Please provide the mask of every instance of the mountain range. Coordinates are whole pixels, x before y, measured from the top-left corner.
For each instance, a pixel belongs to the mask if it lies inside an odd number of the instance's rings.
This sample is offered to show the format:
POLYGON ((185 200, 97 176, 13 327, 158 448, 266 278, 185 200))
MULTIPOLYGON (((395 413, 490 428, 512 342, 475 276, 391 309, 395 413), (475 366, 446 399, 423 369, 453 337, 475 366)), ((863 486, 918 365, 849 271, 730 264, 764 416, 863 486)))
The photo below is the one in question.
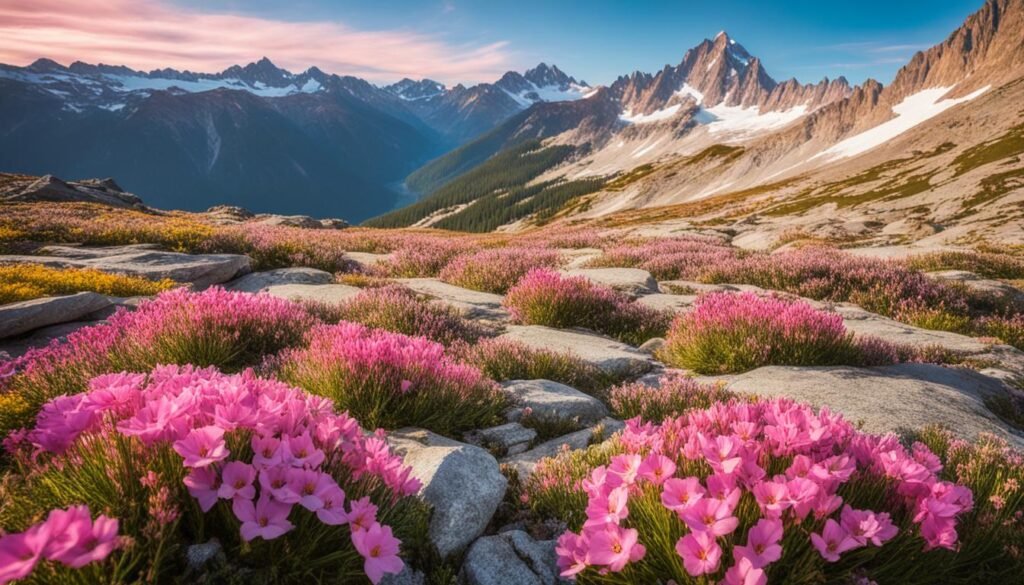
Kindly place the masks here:
POLYGON ((729 230, 756 244, 797 229, 814 237, 970 238, 1020 230, 1024 211, 1024 0, 988 0, 942 43, 914 55, 888 86, 872 79, 855 86, 842 77, 809 84, 772 78, 762 61, 724 31, 686 51, 681 60, 654 73, 635 72, 596 88, 544 63, 524 73, 509 72, 493 83, 448 87, 435 81, 405 79, 382 88, 355 77, 329 75, 315 68, 293 75, 265 59, 211 75, 162 69, 145 73, 123 67, 74 63, 66 67, 43 58, 27 67, 0 66, 0 170, 72 177, 110 175, 157 207, 200 209, 218 203, 241 205, 259 211, 340 216, 378 226, 425 226, 469 230, 512 229, 550 221, 651 222, 729 230))
POLYGON ((25 67, 0 65, 0 168, 18 172, 71 176, 115 176, 128 190, 143 193, 153 205, 195 210, 219 203, 241 205, 261 211, 343 216, 357 221, 392 209, 404 194, 400 184, 409 172, 539 101, 582 98, 591 88, 544 63, 522 74, 510 71, 493 84, 447 88, 435 82, 407 80, 382 88, 359 78, 326 74, 315 67, 294 75, 265 59, 212 74, 166 69, 143 72, 124 67, 76 62, 66 67, 46 58, 25 67))

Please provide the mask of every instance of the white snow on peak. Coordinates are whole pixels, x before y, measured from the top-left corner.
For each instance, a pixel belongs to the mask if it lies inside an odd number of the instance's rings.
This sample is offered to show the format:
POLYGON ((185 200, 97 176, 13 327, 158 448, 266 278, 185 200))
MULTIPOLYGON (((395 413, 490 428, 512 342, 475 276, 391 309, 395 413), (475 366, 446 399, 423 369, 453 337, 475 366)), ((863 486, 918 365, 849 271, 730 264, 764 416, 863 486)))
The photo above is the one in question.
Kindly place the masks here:
POLYGON ((524 109, 538 102, 552 102, 571 101, 588 98, 596 91, 596 88, 575 84, 571 84, 564 89, 556 85, 552 85, 540 87, 530 82, 532 88, 519 93, 513 93, 507 90, 503 90, 524 109), (531 94, 536 94, 539 99, 534 99, 531 94))
POLYGON ((633 114, 631 109, 626 110, 618 117, 622 121, 633 124, 640 124, 651 123, 669 119, 676 115, 680 108, 680 104, 676 104, 647 114, 633 114))
POLYGON ((299 90, 300 91, 306 93, 313 93, 323 88, 320 82, 310 77, 306 82, 299 90))
POLYGON ((683 86, 676 93, 683 96, 688 96, 693 98, 698 104, 702 104, 704 100, 704 96, 703 93, 684 82, 683 86))
POLYGON ((784 111, 773 111, 761 112, 759 107, 728 106, 721 104, 701 111, 707 116, 702 119, 699 115, 698 120, 707 125, 708 133, 716 134, 748 135, 783 127, 798 119, 807 113, 807 105, 800 105, 784 111))
POLYGON ((952 107, 971 100, 985 93, 991 86, 987 86, 960 98, 942 99, 953 87, 942 87, 927 89, 906 97, 902 102, 892 108, 896 117, 873 128, 844 140, 814 156, 811 160, 821 157, 832 160, 854 156, 870 150, 887 142, 916 126, 952 107))

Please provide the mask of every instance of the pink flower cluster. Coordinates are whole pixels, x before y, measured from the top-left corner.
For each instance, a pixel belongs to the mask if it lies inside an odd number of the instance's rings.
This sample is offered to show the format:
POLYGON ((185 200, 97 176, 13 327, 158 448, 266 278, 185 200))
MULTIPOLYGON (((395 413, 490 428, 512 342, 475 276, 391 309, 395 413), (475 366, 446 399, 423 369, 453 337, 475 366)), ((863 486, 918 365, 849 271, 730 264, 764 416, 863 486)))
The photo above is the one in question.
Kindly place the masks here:
POLYGON ((660 280, 687 279, 696 279, 707 267, 735 260, 738 256, 737 250, 717 238, 693 235, 670 238, 657 238, 639 243, 628 243, 608 248, 604 254, 591 262, 592 266, 636 267, 647 270, 660 280))
POLYGON ((503 294, 532 269, 543 267, 554 267, 558 265, 560 256, 555 249, 510 247, 508 248, 488 249, 472 254, 459 256, 447 264, 439 276, 441 280, 461 287, 488 292, 503 294))
POLYGON ((360 382, 393 388, 396 393, 403 394, 438 385, 460 389, 468 394, 488 384, 480 371, 473 367, 458 363, 446 356, 444 346, 424 337, 414 337, 366 327, 357 323, 343 322, 336 325, 314 327, 307 336, 308 347, 285 350, 274 363, 294 364, 300 368, 316 371, 325 368, 342 368, 350 377, 353 384, 360 382))
POLYGON ((376 523, 376 507, 366 498, 346 503, 345 493, 330 470, 346 467, 354 480, 367 475, 379 477, 396 495, 411 495, 421 487, 398 456, 392 455, 381 436, 365 437, 357 422, 345 414, 336 414, 330 401, 276 381, 257 378, 249 372, 228 376, 211 369, 162 365, 148 374, 112 374, 94 378, 87 393, 57 398, 43 406, 35 427, 25 437, 41 450, 61 453, 83 434, 101 435, 113 432, 138 439, 145 448, 169 443, 189 470, 184 483, 206 513, 221 500, 229 501, 245 541, 258 537, 269 540, 289 532, 295 526, 289 519, 295 508, 302 508, 328 525, 349 524, 353 545, 364 554, 366 572, 376 584, 384 573, 397 573, 403 565, 397 555, 398 543, 389 528, 376 523), (254 453, 250 461, 233 458, 228 448, 228 435, 247 437, 254 453))
POLYGON ((377 328, 412 336, 422 336, 447 346, 459 341, 475 341, 486 333, 483 327, 462 317, 458 310, 446 305, 433 303, 420 298, 413 290, 397 285, 370 288, 334 307, 327 307, 327 313, 335 313, 343 320, 357 322, 372 328, 377 328))
POLYGON ((425 236, 409 236, 401 247, 394 251, 388 259, 375 266, 372 272, 380 276, 393 277, 434 277, 456 256, 474 251, 476 247, 474 243, 467 239, 438 238, 425 236))
POLYGON ((244 342, 258 341, 262 345, 274 347, 289 343, 296 334, 312 326, 316 320, 297 303, 266 294, 257 294, 229 291, 219 287, 212 287, 197 293, 181 288, 162 293, 152 300, 143 303, 134 311, 121 311, 110 320, 110 325, 131 335, 131 344, 145 345, 153 343, 158 338, 173 333, 193 334, 211 331, 231 332, 244 342))
POLYGON ((635 302, 629 297, 611 288, 596 285, 584 276, 565 276, 549 269, 538 268, 530 271, 507 293, 504 303, 516 321, 527 324, 536 324, 559 328, 584 327, 616 337, 627 343, 641 344, 648 339, 663 334, 670 319, 670 315, 635 302))
POLYGON ((836 562, 844 552, 867 546, 881 546, 900 532, 888 512, 857 509, 844 501, 844 496, 855 499, 858 483, 866 480, 885 481, 895 506, 906 506, 928 548, 957 548, 956 517, 973 507, 971 490, 937 478, 942 466, 937 456, 918 442, 908 452, 894 436, 871 436, 856 431, 851 424, 824 408, 817 415, 810 407, 783 399, 751 403, 731 401, 655 425, 632 418, 620 439, 627 452, 613 457, 609 466, 596 467, 580 485, 589 498, 582 532, 569 532, 558 538, 558 561, 564 577, 592 568, 615 573, 645 558, 646 548, 658 543, 644 543, 644 521, 631 522, 630 505, 646 493, 658 495, 662 508, 685 526, 686 532, 675 544, 675 551, 685 571, 692 576, 718 574, 723 566, 723 543, 731 544, 733 562, 724 575, 723 584, 766 584, 765 567, 785 557, 781 543, 785 532, 810 520, 817 528, 809 539, 824 561, 836 562), (752 495, 759 512, 755 518, 738 513, 739 502, 752 495), (769 475, 768 470, 788 463, 783 474, 769 475), (696 475, 676 472, 702 470, 696 475))
POLYGON ((26 577, 32 572, 41 559, 56 562, 75 569, 83 567, 87 564, 105 559, 119 544, 118 535, 118 520, 99 515, 94 521, 87 506, 73 506, 63 510, 57 509, 51 511, 46 520, 21 533, 6 534, 0 537, 0 585, 26 577))

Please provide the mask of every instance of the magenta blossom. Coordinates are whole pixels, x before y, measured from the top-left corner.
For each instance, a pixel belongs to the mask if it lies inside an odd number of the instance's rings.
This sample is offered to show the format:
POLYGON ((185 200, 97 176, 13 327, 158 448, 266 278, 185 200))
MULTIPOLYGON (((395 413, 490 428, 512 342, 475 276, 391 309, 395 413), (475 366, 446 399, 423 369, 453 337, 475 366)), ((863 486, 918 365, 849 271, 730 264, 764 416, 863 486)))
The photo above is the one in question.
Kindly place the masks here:
POLYGON ((682 519, 692 531, 705 531, 717 537, 729 534, 737 528, 739 521, 733 514, 727 503, 711 498, 703 498, 682 512, 682 519))
POLYGON ((702 531, 695 531, 682 537, 676 544, 676 551, 682 559, 687 573, 695 577, 717 571, 723 551, 716 541, 714 536, 708 532, 702 531))
POLYGON ((828 519, 825 524, 822 534, 812 533, 811 538, 812 543, 819 552, 823 558, 830 562, 834 562, 838 561, 842 553, 860 546, 856 540, 839 524, 832 519, 828 519))
POLYGON ((238 498, 233 501, 232 509, 238 520, 242 522, 241 533, 244 540, 248 542, 258 537, 268 540, 273 540, 290 531, 294 526, 287 518, 293 506, 284 503, 278 502, 264 495, 255 504, 250 500, 238 498))
POLYGON ((645 548, 637 542, 638 538, 638 531, 634 529, 627 529, 614 525, 608 525, 604 528, 589 533, 590 551, 590 560, 593 564, 605 566, 612 572, 619 572, 630 562, 634 562, 642 558, 645 553, 645 548))
POLYGON ((769 519, 761 518, 748 532, 746 546, 734 546, 733 553, 737 561, 744 559, 748 560, 753 568, 761 569, 781 558, 782 548, 780 544, 783 534, 783 528, 782 521, 775 519, 769 519))
POLYGON ((364 570, 371 582, 375 584, 379 583, 385 574, 395 574, 400 573, 404 565, 398 555, 399 549, 399 540, 393 536, 391 528, 375 522, 365 530, 355 531, 350 536, 356 549, 364 559, 364 570))
POLYGON ((220 499, 226 499, 241 498, 251 500, 255 498, 256 492, 254 484, 256 477, 256 469, 251 465, 237 461, 231 461, 224 466, 221 475, 221 484, 217 492, 220 499))
POLYGON ((222 460, 226 459, 229 454, 224 439, 224 430, 216 426, 211 425, 191 430, 185 438, 174 442, 173 449, 184 458, 183 464, 187 467, 198 468, 205 467, 222 460))

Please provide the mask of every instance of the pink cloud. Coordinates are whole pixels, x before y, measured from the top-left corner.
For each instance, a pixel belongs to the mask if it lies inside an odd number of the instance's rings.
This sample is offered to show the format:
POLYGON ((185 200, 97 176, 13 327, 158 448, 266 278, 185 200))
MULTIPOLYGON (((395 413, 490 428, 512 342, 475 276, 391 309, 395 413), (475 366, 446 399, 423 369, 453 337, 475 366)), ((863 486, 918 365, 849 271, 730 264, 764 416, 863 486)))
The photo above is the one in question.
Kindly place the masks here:
POLYGON ((298 72, 314 65, 333 73, 353 75, 380 82, 406 77, 429 77, 446 83, 491 81, 510 68, 510 59, 505 42, 470 46, 453 44, 408 30, 367 31, 354 29, 339 22, 288 22, 242 15, 205 13, 188 10, 156 0, 91 0, 87 2, 59 0, 3 0, 0 4, 0 63, 27 64, 39 57, 47 57, 66 64, 76 60, 92 63, 118 64, 144 70, 167 67, 203 72, 219 71, 233 64, 245 64, 266 55, 278 65, 298 72))

